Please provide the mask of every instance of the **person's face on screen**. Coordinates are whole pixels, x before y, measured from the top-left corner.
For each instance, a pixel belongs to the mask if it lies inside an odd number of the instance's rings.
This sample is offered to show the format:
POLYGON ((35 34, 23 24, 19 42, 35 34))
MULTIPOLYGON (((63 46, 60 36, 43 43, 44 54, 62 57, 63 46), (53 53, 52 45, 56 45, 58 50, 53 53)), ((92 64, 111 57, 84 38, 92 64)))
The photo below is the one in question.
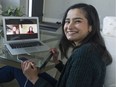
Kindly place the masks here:
POLYGON ((31 25, 29 28, 29 31, 33 31, 33 27, 31 25))
POLYGON ((14 31, 16 31, 17 29, 14 25, 12 29, 14 31))

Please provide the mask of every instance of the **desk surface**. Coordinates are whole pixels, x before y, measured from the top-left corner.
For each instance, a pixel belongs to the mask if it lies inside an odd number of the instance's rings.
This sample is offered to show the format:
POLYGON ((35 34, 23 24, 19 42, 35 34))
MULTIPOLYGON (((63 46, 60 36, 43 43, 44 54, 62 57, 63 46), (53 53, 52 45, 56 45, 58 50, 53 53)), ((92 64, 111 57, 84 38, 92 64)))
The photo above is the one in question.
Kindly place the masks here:
POLYGON ((21 61, 17 58, 24 57, 34 62, 35 62, 35 65, 36 63, 38 67, 42 67, 40 66, 43 65, 44 61, 46 60, 49 55, 49 51, 43 51, 45 52, 41 51, 43 52, 30 53, 30 55, 26 54, 16 55, 11 55, 9 51, 4 48, 3 50, 2 48, 3 55, 1 56, 0 57, 2 61, 1 64, 2 62, 5 63, 5 61, 7 65, 11 65, 12 66, 21 64, 20 63, 21 61))
MULTIPOLYGON (((8 65, 18 68, 22 68, 20 66, 20 62, 17 62, 13 60, 11 60, 4 58, 4 55, 0 57, 0 67, 7 65, 8 65)), ((57 71, 54 66, 54 63, 50 60, 46 66, 46 67, 41 70, 48 72, 46 73, 48 73, 52 76, 55 77, 57 72, 57 71)), ((48 52, 44 53, 46 52, 42 53, 36 54, 33 55, 37 57, 38 56, 43 56, 44 57, 48 55, 48 52)), ((16 58, 16 56, 12 57, 15 58, 16 58)), ((7 55, 7 57, 8 57, 8 56, 7 55)), ((9 57, 10 57, 10 56, 9 55, 9 57)))

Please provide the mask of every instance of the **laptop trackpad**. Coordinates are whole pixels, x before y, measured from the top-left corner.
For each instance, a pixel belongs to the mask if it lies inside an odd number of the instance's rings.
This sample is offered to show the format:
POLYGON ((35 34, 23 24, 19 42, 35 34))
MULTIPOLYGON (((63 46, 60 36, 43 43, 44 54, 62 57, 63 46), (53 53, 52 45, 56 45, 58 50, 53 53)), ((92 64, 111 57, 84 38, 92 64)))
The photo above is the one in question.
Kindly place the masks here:
POLYGON ((31 52, 36 52, 37 50, 37 48, 35 47, 28 48, 30 47, 26 48, 24 48, 26 52, 30 53, 31 52))

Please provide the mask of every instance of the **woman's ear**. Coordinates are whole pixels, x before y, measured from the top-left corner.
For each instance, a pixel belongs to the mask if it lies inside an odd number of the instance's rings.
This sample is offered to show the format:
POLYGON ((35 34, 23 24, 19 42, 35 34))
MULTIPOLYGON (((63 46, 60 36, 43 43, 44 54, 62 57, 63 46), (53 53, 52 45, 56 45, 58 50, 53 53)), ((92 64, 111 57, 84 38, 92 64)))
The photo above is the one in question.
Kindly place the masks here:
POLYGON ((92 30, 92 26, 89 26, 89 30, 87 31, 91 32, 92 30))

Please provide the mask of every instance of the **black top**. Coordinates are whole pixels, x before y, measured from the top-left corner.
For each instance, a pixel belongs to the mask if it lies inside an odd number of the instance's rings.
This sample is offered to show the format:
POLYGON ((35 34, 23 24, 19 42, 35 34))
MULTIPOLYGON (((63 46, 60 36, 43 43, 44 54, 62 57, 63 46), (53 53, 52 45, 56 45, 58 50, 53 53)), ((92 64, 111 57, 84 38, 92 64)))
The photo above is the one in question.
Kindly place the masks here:
MULTIPOLYGON (((61 73, 61 75, 56 85, 56 87, 103 87, 104 81, 106 70, 106 66, 104 62, 102 60, 102 54, 99 53, 99 49, 92 44, 88 43, 89 44, 85 44, 75 49, 70 57, 67 62, 62 71, 61 65, 60 68, 59 66, 61 73)), ((40 77, 36 83, 34 87, 53 87, 48 81, 40 77)))

